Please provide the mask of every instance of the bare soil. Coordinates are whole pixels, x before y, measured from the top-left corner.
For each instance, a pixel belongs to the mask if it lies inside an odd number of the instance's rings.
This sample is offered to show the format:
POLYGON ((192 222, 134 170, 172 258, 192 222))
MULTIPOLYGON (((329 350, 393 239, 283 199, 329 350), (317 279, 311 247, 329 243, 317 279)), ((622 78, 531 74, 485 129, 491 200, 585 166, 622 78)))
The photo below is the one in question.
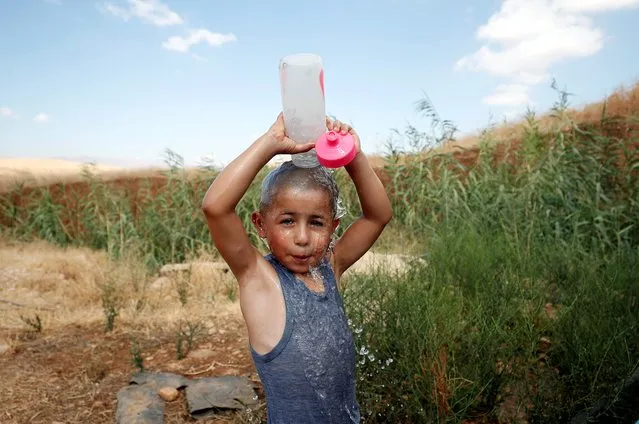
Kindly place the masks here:
MULTIPOLYGON (((142 276, 141 280, 147 282, 135 291, 130 277, 131 263, 109 270, 109 264, 102 253, 81 249, 62 249, 43 243, 5 243, 0 246, 0 380, 4 384, 0 396, 0 422, 8 424, 21 423, 114 423, 117 391, 127 385, 132 375, 138 371, 133 361, 136 356, 142 359, 145 371, 172 372, 191 378, 228 375, 246 376, 255 382, 261 397, 261 391, 248 348, 248 339, 238 302, 224 284, 215 284, 213 276, 193 275, 189 285, 189 299, 183 307, 175 288, 176 277, 167 278, 169 283, 150 288, 157 276, 142 276), (117 275, 120 309, 112 331, 106 332, 100 292, 102 284, 117 275), (186 339, 182 346, 183 359, 178 359, 178 333, 187 332, 188 324, 197 329, 192 334, 190 350, 186 339), (39 332, 36 317, 40 318, 42 328, 39 332)), ((188 415, 185 398, 182 392, 177 400, 166 404, 165 423, 195 422, 188 415)), ((216 418, 197 422, 245 422, 244 411, 240 414, 223 414, 216 418)))

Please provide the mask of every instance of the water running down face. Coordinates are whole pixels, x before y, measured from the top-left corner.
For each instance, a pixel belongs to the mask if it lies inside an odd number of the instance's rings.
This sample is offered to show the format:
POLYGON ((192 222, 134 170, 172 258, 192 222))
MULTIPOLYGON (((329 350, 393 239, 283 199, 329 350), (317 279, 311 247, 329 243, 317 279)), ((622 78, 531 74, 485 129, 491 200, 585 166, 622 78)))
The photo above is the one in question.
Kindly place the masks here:
POLYGON ((272 253, 280 263, 296 274, 306 274, 319 264, 326 254, 339 221, 337 217, 337 186, 331 175, 325 170, 321 168, 306 169, 298 168, 287 162, 267 176, 262 187, 262 200, 260 210, 253 213, 252 218, 260 236, 265 239, 272 253))

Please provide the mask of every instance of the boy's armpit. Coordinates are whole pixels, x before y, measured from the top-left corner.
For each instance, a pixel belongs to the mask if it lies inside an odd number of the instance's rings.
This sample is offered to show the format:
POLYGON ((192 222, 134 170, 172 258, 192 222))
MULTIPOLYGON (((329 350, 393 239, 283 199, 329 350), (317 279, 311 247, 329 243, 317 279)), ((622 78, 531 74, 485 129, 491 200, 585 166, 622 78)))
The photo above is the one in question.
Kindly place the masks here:
POLYGON ((244 279, 245 274, 253 270, 257 263, 257 259, 260 255, 251 243, 247 235, 240 218, 234 213, 215 215, 205 213, 207 224, 213 241, 216 248, 231 270, 238 282, 244 279))

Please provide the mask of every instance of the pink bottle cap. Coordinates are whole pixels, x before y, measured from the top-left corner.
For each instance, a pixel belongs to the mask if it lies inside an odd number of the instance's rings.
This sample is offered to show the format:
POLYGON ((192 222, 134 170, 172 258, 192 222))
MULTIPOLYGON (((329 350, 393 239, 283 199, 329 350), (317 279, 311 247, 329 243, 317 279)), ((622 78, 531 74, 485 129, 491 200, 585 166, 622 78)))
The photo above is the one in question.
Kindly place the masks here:
POLYGON ((346 165, 352 161, 356 155, 356 151, 355 142, 352 135, 348 133, 344 135, 334 131, 329 131, 319 136, 316 142, 315 148, 318 160, 321 165, 328 168, 338 168, 346 165))

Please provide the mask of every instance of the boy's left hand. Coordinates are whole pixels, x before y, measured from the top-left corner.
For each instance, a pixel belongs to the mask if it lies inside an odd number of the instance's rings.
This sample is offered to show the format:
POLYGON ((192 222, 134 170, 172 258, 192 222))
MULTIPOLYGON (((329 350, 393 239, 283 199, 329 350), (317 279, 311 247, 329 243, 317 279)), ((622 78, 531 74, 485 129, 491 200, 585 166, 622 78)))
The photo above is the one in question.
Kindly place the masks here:
POLYGON ((333 121, 332 119, 327 116, 326 119, 326 125, 328 130, 338 132, 343 135, 350 133, 353 137, 355 143, 356 151, 357 156, 361 151, 360 140, 358 135, 354 129, 349 125, 338 120, 333 121))

